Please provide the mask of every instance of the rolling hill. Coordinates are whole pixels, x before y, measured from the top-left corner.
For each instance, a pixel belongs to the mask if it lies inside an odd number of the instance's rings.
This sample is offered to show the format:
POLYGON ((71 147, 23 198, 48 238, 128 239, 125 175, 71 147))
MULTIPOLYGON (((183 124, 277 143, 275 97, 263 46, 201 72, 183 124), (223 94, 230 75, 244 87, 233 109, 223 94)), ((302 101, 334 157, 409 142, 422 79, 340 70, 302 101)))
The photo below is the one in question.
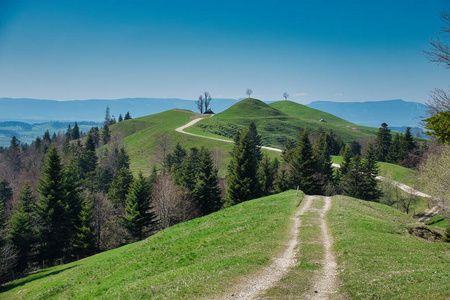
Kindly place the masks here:
MULTIPOLYGON (((94 298, 110 299, 127 298, 177 299, 214 298, 225 295, 235 287, 244 284, 248 277, 269 265, 285 246, 290 236, 289 232, 302 195, 296 196, 294 190, 280 194, 245 202, 204 217, 173 226, 144 240, 68 264, 41 270, 0 287, 0 297, 5 299, 94 298)), ((450 297, 450 244, 434 242, 415 236, 422 226, 395 209, 380 204, 337 196, 332 198, 332 205, 326 219, 335 242, 333 248, 337 261, 339 287, 333 296, 347 298, 444 299, 450 297)), ((304 296, 312 292, 315 280, 321 276, 322 260, 327 259, 316 239, 320 232, 317 210, 323 206, 323 198, 315 198, 312 203, 310 212, 298 217, 306 224, 300 228, 300 248, 296 255, 296 264, 283 279, 268 289, 266 296, 275 299, 280 299, 304 296)), ((300 209, 307 204, 303 200, 300 209)))
POLYGON ((305 106, 291 101, 281 101, 272 103, 269 105, 257 99, 247 98, 235 104, 228 109, 205 120, 188 129, 187 131, 198 134, 211 134, 228 138, 232 138, 236 131, 248 125, 250 121, 254 121, 262 138, 263 146, 282 147, 287 138, 296 138, 300 130, 304 128, 314 132, 321 126, 327 132, 330 128, 337 134, 341 136, 345 142, 350 142, 356 139, 361 138, 374 137, 376 133, 377 129, 360 126, 356 125, 334 116, 305 106))

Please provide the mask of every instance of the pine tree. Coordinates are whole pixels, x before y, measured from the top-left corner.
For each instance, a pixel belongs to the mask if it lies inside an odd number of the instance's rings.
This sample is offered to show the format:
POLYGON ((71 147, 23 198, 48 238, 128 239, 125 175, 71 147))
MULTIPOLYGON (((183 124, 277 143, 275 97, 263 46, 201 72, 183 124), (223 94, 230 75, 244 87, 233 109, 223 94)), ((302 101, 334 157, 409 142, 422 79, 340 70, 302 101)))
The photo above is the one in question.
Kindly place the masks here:
POLYGON ((124 119, 125 120, 133 119, 132 118, 130 112, 128 111, 125 116, 124 119))
POLYGON ((92 207, 89 199, 85 199, 79 217, 80 223, 75 228, 76 232, 73 244, 73 257, 82 258, 92 255, 96 252, 96 238, 94 234, 94 227, 92 224, 93 222, 92 207))
POLYGON ((67 212, 67 204, 65 200, 65 190, 64 190, 62 165, 57 151, 55 147, 51 147, 47 159, 43 172, 38 184, 38 190, 41 195, 36 206, 37 224, 38 249, 39 259, 47 261, 51 266, 55 259, 64 257, 71 236, 66 233, 70 230, 70 219, 67 212))
POLYGON ((266 196, 271 194, 274 189, 275 182, 275 178, 278 170, 279 164, 277 159, 275 159, 272 163, 267 155, 264 155, 264 156, 260 163, 258 176, 259 174, 259 179, 262 191, 262 196, 266 196))
POLYGON ((80 157, 79 160, 79 165, 82 177, 85 178, 88 173, 95 171, 95 170, 97 166, 98 158, 96 154, 96 149, 94 140, 92 134, 88 134, 85 144, 80 157))
POLYGON ((123 120, 123 118, 121 114, 119 114, 118 121, 118 122, 122 122, 123 120))
POLYGON ((148 182, 140 172, 138 178, 134 181, 126 198, 126 207, 125 209, 126 215, 123 219, 124 226, 131 237, 135 240, 142 240, 150 232, 154 230, 157 222, 157 217, 155 213, 150 211, 153 207, 151 205, 152 200, 151 195, 151 187, 148 182))
POLYGON ((198 172, 198 181, 193 192, 195 198, 202 215, 206 215, 219 210, 223 204, 222 200, 220 196, 220 190, 218 187, 218 171, 214 166, 213 161, 209 152, 204 147, 200 151, 199 167, 198 172))
POLYGON ((391 143, 392 138, 390 133, 391 131, 386 123, 382 123, 377 134, 375 141, 376 158, 379 161, 385 162, 386 161, 389 150, 391 143))
POLYGON ((407 128, 402 140, 402 149, 404 152, 405 156, 413 151, 417 146, 415 142, 411 133, 411 127, 407 127, 407 128))
POLYGON ((78 126, 77 122, 75 122, 72 132, 72 139, 75 140, 79 139, 80 137, 80 130, 78 126))
POLYGON ((111 133, 109 129, 109 125, 105 124, 103 128, 102 137, 102 141, 104 145, 108 144, 111 138, 111 133))
POLYGON ((129 191, 131 185, 133 181, 133 176, 128 168, 124 167, 118 171, 110 186, 108 197, 111 202, 120 206, 124 207, 125 205, 126 197, 129 191))
POLYGON ((317 164, 317 169, 318 173, 320 173, 322 189, 330 185, 334 182, 332 165, 331 158, 327 141, 325 133, 321 133, 314 143, 313 152, 314 158, 317 164))
POLYGON ((359 155, 352 158, 348 166, 348 170, 342 177, 340 181, 340 188, 344 195, 357 198, 362 199, 362 194, 364 183, 363 169, 361 159, 359 155))
POLYGON ((46 144, 50 144, 51 143, 51 139, 49 130, 46 130, 43 136, 43 140, 46 144))
POLYGON ((258 163, 260 162, 262 158, 261 145, 261 136, 258 134, 256 126, 254 122, 255 121, 251 121, 248 127, 249 135, 252 148, 254 152, 253 156, 254 155, 258 163))
POLYGON ((68 128, 65 135, 67 139, 71 140, 72 138, 72 129, 70 124, 69 123, 68 128))
POLYGON ((11 200, 12 200, 13 194, 12 189, 10 186, 9 182, 5 179, 4 178, 1 182, 0 180, 0 203, 4 205, 11 200))
POLYGON ((289 162, 290 166, 289 171, 289 180, 291 187, 299 186, 299 189, 305 193, 310 195, 317 194, 322 194, 323 192, 321 185, 316 175, 318 164, 314 157, 312 148, 307 130, 303 130, 299 137, 296 147, 293 152, 292 158, 289 162))
POLYGON ((11 219, 10 223, 9 236, 11 243, 17 251, 17 260, 16 271, 22 272, 26 269, 28 264, 31 260, 32 252, 32 246, 35 242, 34 233, 32 226, 32 217, 33 207, 35 200, 34 196, 32 194, 31 188, 28 182, 25 182, 20 194, 17 205, 15 206, 14 213, 11 219))
POLYGON ((378 187, 378 182, 376 177, 379 173, 379 169, 376 160, 376 154, 373 145, 369 143, 365 151, 365 158, 362 164, 362 169, 364 180, 363 193, 361 199, 365 200, 378 202, 382 195, 381 191, 378 187))
POLYGON ((259 197, 261 194, 260 190, 261 190, 257 175, 258 169, 258 159, 256 156, 257 150, 255 149, 254 134, 249 133, 249 128, 246 128, 236 134, 235 141, 238 141, 233 148, 231 161, 228 167, 227 190, 227 205, 231 206, 245 201, 259 197))
POLYGON ((401 142, 401 140, 400 136, 397 132, 390 146, 386 161, 392 163, 397 163, 401 162, 404 158, 404 154, 401 142))

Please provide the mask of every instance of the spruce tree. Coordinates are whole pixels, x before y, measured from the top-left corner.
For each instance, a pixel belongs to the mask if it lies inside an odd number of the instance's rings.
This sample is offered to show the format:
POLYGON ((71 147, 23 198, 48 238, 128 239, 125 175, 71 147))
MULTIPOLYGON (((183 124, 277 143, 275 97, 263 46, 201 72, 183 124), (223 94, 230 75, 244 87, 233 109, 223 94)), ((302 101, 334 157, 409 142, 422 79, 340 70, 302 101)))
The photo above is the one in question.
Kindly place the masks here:
POLYGON ((65 135, 67 139, 71 140, 72 138, 72 128, 70 124, 69 124, 65 135))
POLYGON ((262 196, 266 196, 271 194, 274 189, 275 181, 279 165, 278 160, 276 159, 272 162, 268 156, 264 155, 259 167, 259 179, 261 186, 262 196))
POLYGON ((213 161, 209 152, 205 148, 201 148, 200 153, 198 175, 198 179, 197 183, 193 192, 195 198, 202 215, 206 215, 219 210, 223 204, 222 200, 220 196, 220 190, 218 187, 218 171, 214 166, 213 161))
POLYGON ((92 134, 88 134, 85 144, 80 157, 79 160, 79 166, 81 173, 82 178, 83 178, 87 177, 87 173, 94 172, 97 166, 98 158, 96 154, 96 151, 95 142, 93 138, 92 134))
POLYGON ((108 197, 111 202, 121 207, 125 207, 125 201, 131 185, 133 181, 133 177, 129 169, 123 166, 117 173, 110 186, 108 197))
POLYGON ((290 162, 289 175, 289 181, 292 188, 298 187, 305 193, 310 195, 317 194, 322 194, 323 190, 317 176, 316 176, 318 164, 316 159, 314 158, 313 151, 309 138, 308 131, 303 130, 299 137, 290 162))
POLYGON ((346 173, 341 177, 340 184, 340 188, 344 195, 357 198, 362 199, 362 195, 364 183, 364 179, 363 170, 361 159, 359 155, 352 158, 348 166, 346 173))
POLYGON ((10 186, 9 182, 5 179, 4 178, 1 182, 0 180, 0 203, 2 203, 4 205, 11 200, 12 200, 13 194, 12 189, 10 186))
POLYGON ((124 119, 125 120, 133 119, 132 118, 130 112, 128 111, 125 116, 124 119))
POLYGON ((390 146, 386 161, 392 163, 397 163, 401 162, 404 158, 404 154, 400 136, 397 132, 390 146))
POLYGON ((75 140, 79 139, 80 137, 80 130, 76 121, 72 130, 72 139, 75 140))
POLYGON ((123 118, 121 114, 119 114, 118 121, 118 122, 122 122, 123 120, 123 118))
POLYGON ((377 133, 377 136, 375 140, 375 147, 377 159, 379 161, 385 162, 386 161, 389 150, 391 143, 392 138, 390 133, 391 131, 386 123, 382 123, 377 133))
POLYGON ((103 128, 102 135, 102 141, 104 145, 108 144, 111 138, 111 133, 109 129, 109 125, 105 124, 103 128))
POLYGON ((152 200, 151 193, 151 187, 148 182, 140 172, 137 179, 133 183, 127 196, 125 210, 126 214, 123 218, 123 224, 130 236, 135 240, 142 240, 150 232, 156 229, 155 226, 157 223, 157 217, 155 212, 149 211, 153 208, 151 205, 152 200))
POLYGON ((379 169, 376 160, 376 154, 373 145, 369 143, 365 151, 365 158, 362 164, 362 171, 364 179, 364 184, 361 199, 365 200, 378 202, 382 195, 381 191, 378 187, 378 182, 376 177, 379 173, 379 169))
POLYGON ((38 184, 38 190, 41 196, 38 201, 36 208, 37 222, 37 226, 38 250, 39 260, 47 261, 51 266, 56 258, 63 258, 66 252, 71 236, 67 234, 70 230, 70 220, 67 210, 67 204, 65 200, 65 190, 64 190, 62 165, 57 151, 55 147, 51 147, 44 167, 43 172, 38 184))
POLYGON ((33 228, 32 227, 32 217, 33 207, 35 203, 35 199, 32 193, 31 188, 28 182, 25 183, 19 196, 18 202, 15 207, 10 223, 9 236, 11 243, 17 251, 17 261, 16 270, 19 272, 23 272, 27 267, 29 262, 31 262, 32 252, 32 247, 35 241, 33 228))
POLYGON ((96 238, 94 234, 93 218, 92 211, 92 207, 88 198, 84 200, 82 208, 79 217, 80 223, 75 227, 76 233, 74 238, 72 254, 73 252, 73 257, 82 258, 92 255, 96 252, 96 238))
POLYGON ((258 171, 258 159, 256 156, 257 150, 255 149, 254 134, 249 132, 249 128, 246 128, 236 134, 235 141, 238 141, 234 146, 230 163, 228 167, 227 190, 227 196, 226 203, 230 206, 252 199, 259 197, 261 194, 260 190, 261 190, 257 175, 258 171))

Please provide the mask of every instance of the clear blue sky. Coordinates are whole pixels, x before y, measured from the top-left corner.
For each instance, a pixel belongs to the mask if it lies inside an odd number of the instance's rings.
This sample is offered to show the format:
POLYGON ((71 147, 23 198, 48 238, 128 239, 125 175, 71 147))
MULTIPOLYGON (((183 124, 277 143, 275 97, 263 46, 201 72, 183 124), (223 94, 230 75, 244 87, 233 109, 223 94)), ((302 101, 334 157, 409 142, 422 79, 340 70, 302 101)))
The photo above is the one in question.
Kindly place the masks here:
POLYGON ((439 11, 444 8, 450 11, 450 0, 310 1, 266 1, 231 1, 70 0, 0 0, 0 97, 21 97, 62 100, 75 99, 141 97, 171 97, 194 99, 204 91, 209 91, 214 98, 243 98, 248 87, 254 90, 253 97, 265 100, 280 100, 284 91, 291 95, 290 99, 304 104, 316 100, 353 101, 400 99, 422 102, 428 100, 428 92, 435 87, 449 88, 450 71, 428 62, 421 51, 427 49, 429 40, 440 31, 439 11))

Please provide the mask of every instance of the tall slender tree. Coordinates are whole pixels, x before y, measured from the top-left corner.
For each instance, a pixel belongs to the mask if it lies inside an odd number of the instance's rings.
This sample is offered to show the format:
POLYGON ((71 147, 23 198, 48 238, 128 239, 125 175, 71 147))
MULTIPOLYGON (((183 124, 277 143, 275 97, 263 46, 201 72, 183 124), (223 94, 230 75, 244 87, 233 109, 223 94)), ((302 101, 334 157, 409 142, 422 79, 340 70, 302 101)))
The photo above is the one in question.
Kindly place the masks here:
POLYGON ((126 198, 126 207, 125 209, 126 215, 123 219, 124 225, 127 231, 134 240, 141 240, 146 237, 148 233, 156 229, 157 217, 156 213, 150 210, 153 208, 152 203, 152 198, 151 187, 146 179, 140 172, 138 178, 134 181, 126 198))
POLYGON ((391 143, 392 137, 390 131, 391 133, 391 131, 386 123, 382 123, 377 133, 377 136, 375 140, 375 147, 377 159, 379 161, 385 162, 386 161, 389 150, 391 143))

